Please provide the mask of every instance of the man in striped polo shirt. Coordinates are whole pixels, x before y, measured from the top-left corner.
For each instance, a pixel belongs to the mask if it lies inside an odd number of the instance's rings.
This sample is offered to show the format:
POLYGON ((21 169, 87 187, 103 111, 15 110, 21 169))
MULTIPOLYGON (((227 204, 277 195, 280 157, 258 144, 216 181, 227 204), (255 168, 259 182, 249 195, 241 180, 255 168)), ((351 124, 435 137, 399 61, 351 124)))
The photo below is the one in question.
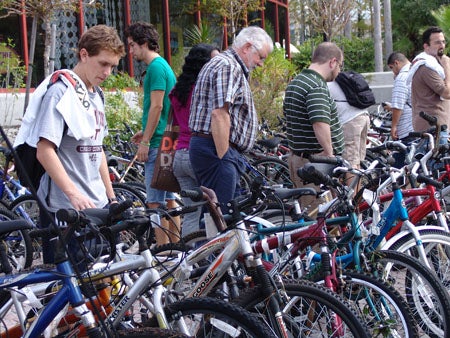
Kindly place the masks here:
MULTIPOLYGON (((412 120, 411 89, 411 84, 407 82, 408 74, 411 64, 404 54, 396 52, 390 54, 387 60, 387 64, 394 74, 394 83, 392 91, 392 98, 391 103, 385 106, 385 110, 392 111, 391 137, 395 140, 399 140, 406 145, 410 145, 415 138, 409 136, 409 133, 413 131, 412 120)), ((397 152, 393 154, 395 161, 394 167, 399 168, 403 168, 406 154, 402 152, 397 152)))
MULTIPOLYGON (((309 162, 309 156, 314 155, 330 156, 340 155, 344 148, 343 132, 339 120, 336 105, 328 90, 327 81, 333 81, 339 73, 343 63, 343 54, 341 50, 336 44, 329 42, 323 42, 317 46, 313 53, 311 65, 295 77, 289 84, 286 89, 283 109, 287 123, 287 135, 291 152, 289 159, 290 176, 296 187, 301 187, 305 186, 303 182, 297 175, 297 170, 309 162)), ((314 196, 306 196, 301 198, 302 207, 312 211, 318 204, 314 196)))

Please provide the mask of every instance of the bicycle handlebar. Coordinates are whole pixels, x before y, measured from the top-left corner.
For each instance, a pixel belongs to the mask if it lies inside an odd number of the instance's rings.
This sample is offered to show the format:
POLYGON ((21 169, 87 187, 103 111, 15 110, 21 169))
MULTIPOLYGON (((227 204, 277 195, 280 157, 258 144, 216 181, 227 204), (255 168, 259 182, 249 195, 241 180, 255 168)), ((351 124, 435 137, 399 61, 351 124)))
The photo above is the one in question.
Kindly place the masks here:
POLYGON ((442 189, 444 186, 445 185, 441 182, 440 182, 428 177, 421 174, 419 174, 416 179, 418 183, 424 183, 428 185, 431 185, 438 189, 442 189))
POLYGON ((380 152, 384 150, 397 150, 406 153, 408 149, 407 146, 400 141, 386 141, 386 142, 379 146, 372 147, 368 148, 370 151, 379 153, 380 152))
POLYGON ((308 166, 310 167, 299 168, 297 172, 297 174, 302 180, 313 183, 317 185, 318 185, 322 184, 326 186, 330 186, 334 187, 336 184, 329 175, 324 174, 312 166, 308 166))
POLYGON ((419 116, 425 120, 431 125, 433 126, 437 126, 437 118, 436 116, 432 116, 423 111, 421 111, 420 113, 419 111, 419 116))
POLYGON ((338 156, 332 157, 325 156, 319 155, 312 155, 309 157, 309 161, 313 163, 322 163, 335 165, 339 165, 339 166, 344 164, 344 162, 343 158, 338 156))

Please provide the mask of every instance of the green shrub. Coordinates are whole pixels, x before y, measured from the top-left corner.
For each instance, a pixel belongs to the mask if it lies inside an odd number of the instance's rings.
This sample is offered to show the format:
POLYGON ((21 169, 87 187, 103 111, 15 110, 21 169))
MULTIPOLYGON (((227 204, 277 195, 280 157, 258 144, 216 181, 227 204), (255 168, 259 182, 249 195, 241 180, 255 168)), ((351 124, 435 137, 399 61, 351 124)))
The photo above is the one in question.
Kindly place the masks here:
MULTIPOLYGON (((23 88, 25 87, 25 78, 27 74, 25 66, 20 58, 13 55, 12 57, 6 58, 2 60, 2 64, 0 64, 0 88, 14 89, 23 88)), ((15 46, 12 40, 8 37, 7 42, 0 42, 0 51, 6 51, 13 50, 15 46)))
MULTIPOLYGON (((338 40, 334 41, 344 52, 344 70, 353 70, 362 73, 369 72, 373 72, 375 68, 374 61, 374 49, 373 42, 370 38, 364 39, 356 37, 349 39, 343 37, 338 40)), ((293 54, 292 57, 292 61, 299 71, 309 66, 314 48, 322 41, 321 38, 316 38, 305 41, 302 45, 298 46, 299 53, 293 54)))
POLYGON ((285 58, 285 49, 275 49, 264 62, 264 66, 256 68, 251 74, 250 84, 252 89, 255 107, 258 113, 260 119, 265 118, 273 129, 278 125, 277 115, 282 117, 283 113, 282 108, 285 88, 295 73, 296 69, 295 65, 289 60, 285 58))
POLYGON ((137 131, 141 129, 141 118, 142 112, 140 107, 142 107, 142 92, 136 80, 125 73, 120 73, 118 74, 112 75, 102 84, 105 94, 105 112, 109 130, 110 129, 124 129, 124 123, 128 124, 133 130, 137 131), (132 106, 128 104, 125 98, 125 89, 133 91, 137 93, 136 100, 132 106))
POLYGON ((119 72, 120 73, 110 75, 101 85, 104 90, 122 90, 126 89, 137 90, 139 87, 139 83, 132 77, 128 74, 127 73, 119 72))

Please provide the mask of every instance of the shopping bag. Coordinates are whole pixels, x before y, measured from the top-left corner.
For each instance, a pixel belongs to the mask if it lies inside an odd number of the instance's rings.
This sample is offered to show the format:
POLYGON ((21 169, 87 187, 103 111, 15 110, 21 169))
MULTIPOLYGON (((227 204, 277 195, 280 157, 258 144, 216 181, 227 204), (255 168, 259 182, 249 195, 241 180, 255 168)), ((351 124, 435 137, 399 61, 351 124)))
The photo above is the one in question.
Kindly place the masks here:
POLYGON ((178 131, 176 128, 172 128, 172 123, 171 114, 169 114, 168 122, 159 147, 155 164, 154 171, 151 183, 151 187, 156 189, 173 192, 179 192, 181 189, 178 181, 173 172, 173 164, 178 135, 178 131))

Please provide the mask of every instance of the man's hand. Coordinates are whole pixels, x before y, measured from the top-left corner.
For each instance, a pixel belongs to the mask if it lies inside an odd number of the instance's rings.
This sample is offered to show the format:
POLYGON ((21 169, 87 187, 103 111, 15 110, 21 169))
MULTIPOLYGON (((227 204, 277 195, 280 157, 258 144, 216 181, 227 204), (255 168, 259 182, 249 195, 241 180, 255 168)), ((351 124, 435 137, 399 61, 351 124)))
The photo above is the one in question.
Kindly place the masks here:
POLYGON ((391 130, 390 133, 393 140, 397 140, 398 138, 397 130, 397 126, 391 126, 391 130))
POLYGON ((324 122, 316 122, 312 125, 316 137, 323 150, 319 155, 324 156, 332 157, 333 155, 333 149, 331 139, 331 132, 329 124, 328 124, 324 122))
POLYGON ((136 144, 138 144, 142 141, 143 133, 144 132, 140 131, 138 132, 134 135, 131 137, 131 141, 136 144))
POLYGON ((89 208, 96 208, 96 206, 89 198, 78 192, 74 194, 69 196, 68 197, 73 207, 77 210, 81 210, 89 208))

